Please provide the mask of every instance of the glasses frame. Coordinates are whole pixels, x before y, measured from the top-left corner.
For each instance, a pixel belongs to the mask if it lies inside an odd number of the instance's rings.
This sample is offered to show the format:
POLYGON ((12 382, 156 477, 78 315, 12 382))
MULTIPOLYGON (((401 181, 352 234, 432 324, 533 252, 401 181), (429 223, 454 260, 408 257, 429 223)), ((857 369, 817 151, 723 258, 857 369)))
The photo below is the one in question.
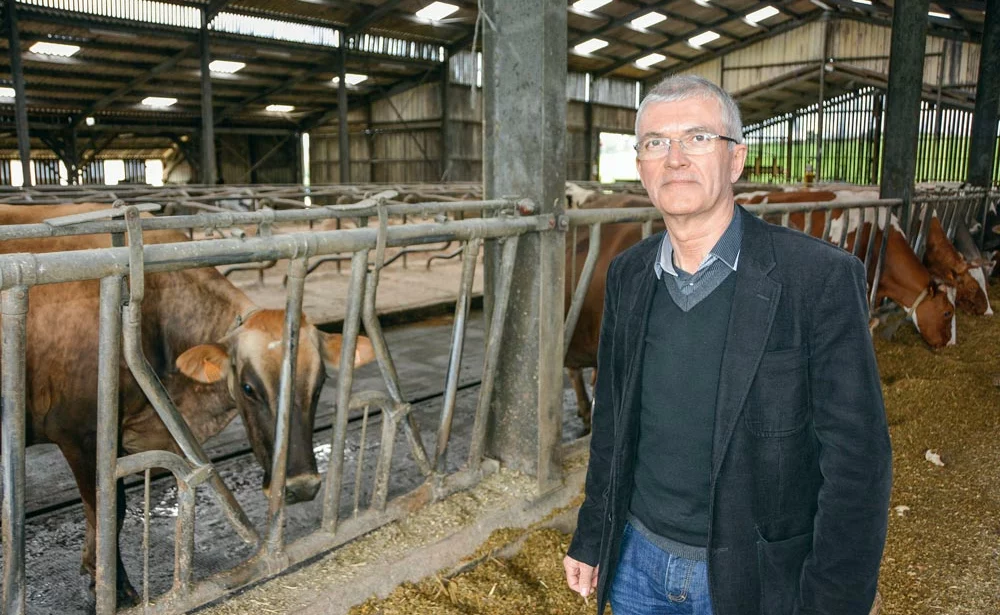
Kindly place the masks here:
POLYGON ((660 137, 649 137, 663 140, 667 142, 667 146, 661 155, 643 156, 640 147, 643 141, 637 142, 633 147, 636 151, 637 157, 640 161, 660 159, 668 156, 673 146, 673 141, 679 142, 681 151, 688 155, 697 156, 704 155, 710 152, 711 148, 702 152, 693 152, 689 150, 687 145, 685 145, 684 139, 699 135, 707 136, 712 141, 721 140, 735 144, 739 144, 738 139, 723 135, 711 133, 700 132, 680 138, 660 137))

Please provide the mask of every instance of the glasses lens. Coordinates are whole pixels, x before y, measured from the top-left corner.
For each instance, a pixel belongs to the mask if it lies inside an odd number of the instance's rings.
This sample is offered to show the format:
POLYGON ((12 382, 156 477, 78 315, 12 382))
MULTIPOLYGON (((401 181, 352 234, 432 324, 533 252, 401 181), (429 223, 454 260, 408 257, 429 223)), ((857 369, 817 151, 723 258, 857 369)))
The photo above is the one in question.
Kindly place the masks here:
POLYGON ((690 154, 696 155, 709 153, 713 148, 715 141, 712 137, 714 135, 702 134, 693 134, 683 138, 684 149, 690 154))

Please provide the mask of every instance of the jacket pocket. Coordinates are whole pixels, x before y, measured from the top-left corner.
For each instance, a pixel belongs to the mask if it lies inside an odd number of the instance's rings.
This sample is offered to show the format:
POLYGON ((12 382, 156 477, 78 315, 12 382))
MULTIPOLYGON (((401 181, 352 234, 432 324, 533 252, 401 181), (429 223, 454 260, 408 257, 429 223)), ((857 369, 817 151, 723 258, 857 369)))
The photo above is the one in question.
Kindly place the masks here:
POLYGON ((812 550, 812 532, 777 541, 767 541, 758 533, 757 549, 760 586, 760 615, 791 615, 794 611, 795 603, 798 597, 800 586, 800 579, 803 562, 812 550))
POLYGON ((803 347, 765 352, 749 394, 745 417, 745 423, 748 430, 755 435, 763 437, 778 437, 790 435, 802 429, 806 424, 809 403, 808 368, 808 349, 803 347))

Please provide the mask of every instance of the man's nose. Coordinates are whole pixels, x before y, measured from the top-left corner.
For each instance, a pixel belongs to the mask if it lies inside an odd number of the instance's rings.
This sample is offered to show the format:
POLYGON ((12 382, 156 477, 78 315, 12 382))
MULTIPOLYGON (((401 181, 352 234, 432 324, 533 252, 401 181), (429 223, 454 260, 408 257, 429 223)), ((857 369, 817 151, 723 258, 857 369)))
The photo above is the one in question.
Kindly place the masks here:
POLYGON ((685 150, 684 152, 679 141, 671 141, 664 162, 668 167, 680 167, 687 166, 690 161, 685 150))

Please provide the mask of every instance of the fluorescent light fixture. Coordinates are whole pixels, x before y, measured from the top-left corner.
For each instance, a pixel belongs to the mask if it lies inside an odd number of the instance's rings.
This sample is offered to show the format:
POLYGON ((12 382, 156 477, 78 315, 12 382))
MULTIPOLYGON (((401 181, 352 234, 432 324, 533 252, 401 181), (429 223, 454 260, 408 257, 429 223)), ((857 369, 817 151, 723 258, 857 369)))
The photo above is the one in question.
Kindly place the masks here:
POLYGON ((177 98, 149 96, 143 99, 142 104, 147 106, 161 108, 172 106, 177 102, 177 98))
POLYGON ((745 17, 746 21, 751 23, 756 24, 780 13, 778 9, 770 5, 762 8, 749 14, 745 17))
POLYGON ((266 106, 265 110, 268 112, 283 113, 287 113, 293 111, 295 107, 291 105, 279 104, 271 104, 266 106))
MULTIPOLYGON (((368 79, 368 75, 347 73, 345 75, 345 80, 347 85, 352 86, 360 84, 368 79)), ((339 76, 332 78, 332 83, 339 84, 339 76)))
POLYGON ((79 51, 80 47, 76 45, 61 44, 43 41, 39 41, 30 47, 29 51, 38 54, 66 57, 70 57, 79 51))
POLYGON ((653 11, 631 21, 632 28, 641 29, 646 29, 667 19, 666 16, 657 12, 653 11))
POLYGON ((942 19, 949 19, 952 17, 948 14, 934 11, 929 11, 928 14, 930 17, 934 17, 942 19))
POLYGON ((0 87, 0 98, 14 98, 16 94, 14 88, 8 87, 0 87))
POLYGON ((455 5, 438 1, 436 1, 415 13, 418 18, 434 21, 439 21, 452 14, 460 8, 455 5))
POLYGON ((95 123, 95 118, 91 116, 89 116, 85 118, 85 124, 88 126, 93 126, 95 123))
POLYGON ((856 3, 866 5, 872 5, 872 0, 852 0, 856 3))
POLYGON ((709 31, 688 39, 689 46, 698 47, 721 38, 719 34, 713 31, 709 31))
POLYGON ((711 6, 709 0, 692 0, 697 4, 705 7, 709 7, 711 6))
POLYGON ((658 53, 653 53, 638 59, 635 63, 638 67, 643 68, 647 68, 652 65, 660 62, 666 59, 666 56, 658 53))
POLYGON ((607 41, 596 38, 592 38, 575 46, 574 48, 577 53, 584 54, 588 54, 605 47, 609 44, 607 41))
POLYGON ((231 74, 235 73, 244 68, 246 64, 242 62, 221 60, 214 60, 209 65, 210 72, 215 72, 231 74))
POLYGON ((573 8, 579 11, 590 12, 611 2, 611 0, 579 0, 572 4, 573 8))

